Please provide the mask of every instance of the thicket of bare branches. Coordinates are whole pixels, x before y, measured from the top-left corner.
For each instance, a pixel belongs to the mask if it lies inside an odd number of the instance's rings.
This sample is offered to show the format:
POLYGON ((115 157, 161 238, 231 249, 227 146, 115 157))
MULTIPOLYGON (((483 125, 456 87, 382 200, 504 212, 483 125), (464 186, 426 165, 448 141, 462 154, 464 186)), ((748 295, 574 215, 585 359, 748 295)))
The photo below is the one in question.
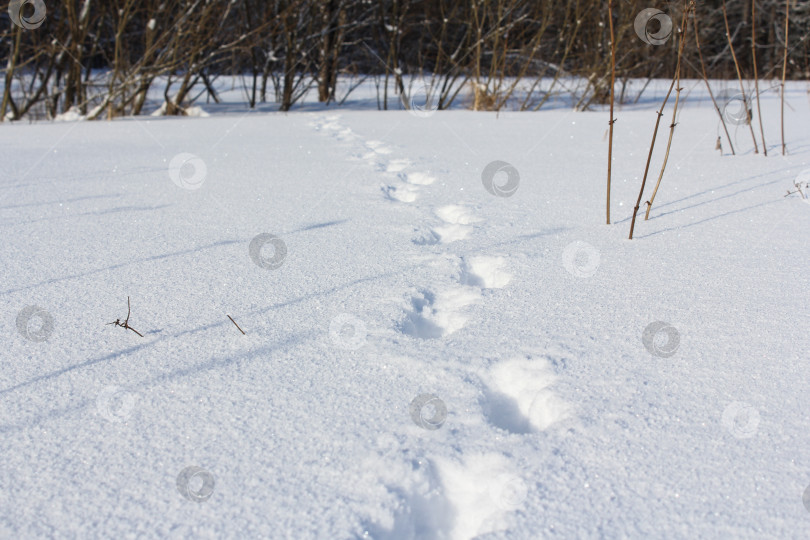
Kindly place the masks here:
MULTIPOLYGON (((440 108, 447 108, 467 87, 473 109, 499 110, 507 104, 520 109, 538 109, 556 92, 571 93, 578 108, 608 101, 610 93, 610 38, 607 0, 43 0, 47 13, 40 27, 27 29, 13 23, 7 7, 21 4, 24 18, 33 15, 35 0, 0 0, 0 54, 3 68, 0 119, 49 118, 72 109, 92 119, 141 114, 151 88, 163 89, 165 114, 181 114, 201 96, 217 102, 216 78, 234 74, 241 80, 246 104, 274 101, 287 111, 312 88, 322 102, 341 102, 348 92, 338 93, 337 76, 372 77, 378 85, 381 108, 387 108, 390 97, 406 98, 415 77, 429 82, 440 108)), ((637 100, 640 88, 630 88, 630 79, 670 78, 677 62, 676 39, 654 47, 637 38, 633 24, 640 10, 655 6, 680 21, 680 2, 613 0, 618 102, 637 100)), ((754 77, 753 52, 762 79, 781 77, 785 47, 785 0, 759 0, 753 10, 750 0, 726 0, 731 40, 744 77, 754 77)), ((699 3, 694 16, 699 18, 701 50, 709 78, 736 78, 719 0, 699 3)), ((810 79, 810 2, 794 2, 790 8, 787 79, 810 79)), ((683 53, 682 74, 686 79, 703 77, 695 41, 690 39, 683 53)))

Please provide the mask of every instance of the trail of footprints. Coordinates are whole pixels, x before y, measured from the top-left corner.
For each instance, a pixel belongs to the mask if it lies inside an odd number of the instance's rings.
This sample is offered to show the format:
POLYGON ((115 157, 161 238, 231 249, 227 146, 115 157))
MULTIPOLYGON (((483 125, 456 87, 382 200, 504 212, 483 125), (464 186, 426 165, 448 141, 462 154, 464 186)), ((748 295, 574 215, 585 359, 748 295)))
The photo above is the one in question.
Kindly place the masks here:
MULTIPOLYGON (((464 328, 469 319, 465 308, 482 301, 483 290, 505 288, 512 279, 505 257, 486 255, 463 257, 451 254, 434 252, 428 258, 439 274, 448 275, 447 282, 433 287, 417 288, 403 304, 405 316, 398 329, 403 333, 421 339, 436 339, 445 337, 464 328)), ((515 433, 524 433, 541 430, 565 416, 565 405, 556 401, 553 393, 545 390, 554 378, 547 371, 547 362, 535 352, 529 355, 521 355, 500 364, 490 373, 479 374, 486 387, 486 399, 483 408, 491 425, 515 433)), ((340 117, 336 115, 318 118, 312 126, 342 141, 354 143, 359 149, 354 156, 369 162, 389 180, 381 186, 385 198, 398 203, 411 203, 418 200, 421 190, 437 181, 430 173, 414 170, 410 160, 393 156, 393 151, 381 141, 365 141, 339 122, 340 117)), ((421 246, 447 245, 468 238, 482 220, 468 207, 460 203, 430 208, 431 218, 416 227, 412 242, 421 246)))
MULTIPOLYGON (((422 477, 402 493, 410 500, 410 515, 395 516, 395 521, 405 528, 381 531, 386 534, 401 532, 408 537, 413 523, 433 523, 440 534, 453 538, 467 538, 496 531, 502 514, 519 508, 528 488, 501 453, 469 454, 460 462, 438 457, 427 461, 422 477), (444 487, 439 492, 433 488, 439 483, 444 487), (448 520, 447 508, 456 518, 448 520), (431 498, 425 498, 424 492, 432 492, 431 498)), ((442 286, 417 289, 405 303, 405 318, 398 330, 419 339, 438 339, 462 330, 468 321, 467 307, 481 301, 484 289, 499 289, 509 285, 511 278, 505 257, 485 255, 462 257, 451 254, 432 253, 432 263, 451 278, 442 286)), ((483 383, 482 412, 492 426, 516 435, 541 431, 568 415, 569 408, 550 388, 555 379, 542 353, 524 352, 476 374, 483 383)), ((392 149, 380 141, 365 141, 339 122, 339 115, 319 118, 311 125, 338 140, 355 144, 358 148, 353 157, 368 161, 388 179, 381 187, 384 198, 395 203, 412 203, 418 200, 422 190, 436 181, 428 172, 413 170, 411 160, 394 157, 392 149)), ((431 208, 431 222, 416 226, 412 242, 421 246, 445 245, 468 238, 477 224, 483 222, 465 205, 455 204, 431 208)), ((394 470, 402 464, 394 459, 381 470, 394 470)))
MULTIPOLYGON (((400 327, 401 331, 414 337, 426 339, 440 338, 453 333, 464 327, 468 319, 464 312, 466 307, 479 301, 483 289, 505 287, 512 277, 505 271, 506 261, 501 257, 478 256, 465 260, 457 259, 456 281, 436 290, 427 289, 419 290, 410 300, 410 305, 406 306, 406 319, 400 327)), ((380 187, 385 198, 398 203, 411 203, 417 200, 422 189, 434 183, 437 179, 426 172, 413 170, 411 160, 393 157, 393 150, 381 141, 361 139, 349 128, 341 125, 339 114, 318 118, 311 124, 316 130, 324 132, 341 141, 354 143, 359 149, 353 154, 356 158, 369 161, 390 180, 380 187)), ((412 242, 418 245, 447 244, 467 238, 472 231, 474 224, 481 222, 467 207, 460 205, 447 205, 433 209, 436 224, 418 226, 412 242)))
POLYGON ((323 132, 342 142, 354 143, 358 148, 353 154, 354 158, 369 161, 379 171, 391 178, 391 182, 380 187, 386 198, 393 201, 410 203, 418 199, 420 186, 432 185, 437 180, 428 173, 409 170, 412 164, 410 160, 391 157, 393 150, 381 141, 373 140, 364 140, 355 134, 351 129, 340 124, 340 115, 320 117, 310 124, 317 131, 323 132))
POLYGON ((501 257, 477 256, 466 259, 460 259, 456 261, 457 275, 455 282, 434 292, 429 289, 423 289, 411 297, 406 320, 400 327, 403 332, 418 338, 429 339, 440 338, 453 333, 464 327, 469 320, 463 308, 480 301, 483 289, 501 288, 507 285, 512 277, 504 269, 507 262, 501 257))

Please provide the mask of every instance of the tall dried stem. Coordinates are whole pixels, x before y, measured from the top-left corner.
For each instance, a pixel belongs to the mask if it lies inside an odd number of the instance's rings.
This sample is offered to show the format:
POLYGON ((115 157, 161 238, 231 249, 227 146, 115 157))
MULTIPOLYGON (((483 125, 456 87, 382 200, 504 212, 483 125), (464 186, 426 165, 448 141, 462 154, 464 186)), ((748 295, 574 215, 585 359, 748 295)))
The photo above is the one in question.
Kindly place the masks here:
POLYGON ((752 119, 747 104, 746 96, 741 73, 739 65, 734 48, 732 43, 728 20, 725 0, 723 0, 722 6, 726 35, 740 86, 743 106, 745 110, 747 120, 752 138, 755 153, 759 153, 757 144, 752 125, 752 119))
POLYGON ((615 87, 616 44, 615 40, 613 20, 613 0, 609 0, 608 6, 611 49, 611 73, 610 96, 610 111, 609 134, 609 151, 607 171, 607 189, 606 212, 606 223, 610 226, 610 207, 611 185, 612 163, 613 137, 615 120, 614 115, 615 87))
MULTIPOLYGON (((14 45, 9 55, 8 62, 5 71, 5 80, 2 101, 0 105, 0 122, 4 121, 6 114, 6 109, 10 103, 14 109, 13 101, 11 96, 12 82, 15 69, 15 65, 19 56, 20 45, 22 30, 20 27, 16 27, 12 30, 15 32, 14 45)), ((16 120, 16 109, 14 115, 16 120)))
POLYGON ((781 129, 782 151, 782 155, 786 155, 786 147, 784 129, 784 117, 785 95, 785 86, 788 52, 788 45, 790 5, 790 0, 786 0, 785 10, 785 28, 783 52, 783 66, 781 82, 781 129))
POLYGON ((661 118, 663 117, 663 112, 679 77, 681 60, 685 41, 684 37, 689 9, 685 9, 681 25, 681 35, 678 53, 676 72, 671 84, 659 111, 657 111, 657 118, 644 173, 636 205, 635 205, 630 228, 629 239, 632 239, 638 210, 640 206, 649 171, 651 161, 654 149, 661 118))
POLYGON ((764 156, 767 156, 767 146, 764 135, 764 130, 763 126, 760 102, 760 96, 758 84, 758 73, 756 51, 756 0, 751 0, 752 12, 752 36, 751 43, 752 59, 757 107, 758 117, 763 147, 763 152, 764 156))
POLYGON ((697 11, 695 9, 693 21, 695 34, 696 46, 701 66, 703 78, 713 105, 719 117, 731 149, 732 155, 736 155, 731 137, 730 136, 723 114, 718 105, 709 83, 703 55, 700 45, 697 11))
MULTIPOLYGON (((681 46, 679 49, 679 53, 676 70, 676 99, 672 115, 672 119, 668 141, 663 163, 654 190, 650 199, 647 203, 645 215, 645 220, 648 220, 651 208, 660 185, 667 165, 675 129, 677 114, 680 102, 680 94, 683 89, 680 85, 681 77, 681 60, 683 45, 686 40, 686 33, 688 25, 683 30, 681 37, 681 46)), ((692 1, 685 8, 688 17, 688 13, 694 6, 694 1, 692 1)))

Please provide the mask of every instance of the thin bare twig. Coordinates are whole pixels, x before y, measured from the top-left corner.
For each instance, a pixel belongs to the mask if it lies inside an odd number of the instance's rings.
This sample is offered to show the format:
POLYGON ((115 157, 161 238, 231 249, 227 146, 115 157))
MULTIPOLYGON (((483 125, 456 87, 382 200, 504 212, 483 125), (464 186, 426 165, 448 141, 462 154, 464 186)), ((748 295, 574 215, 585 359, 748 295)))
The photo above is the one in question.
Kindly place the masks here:
POLYGON ((672 80, 671 84, 660 108, 657 112, 657 118, 643 177, 637 201, 633 211, 629 235, 629 239, 632 240, 634 231, 635 223, 646 183, 661 119, 667 103, 677 82, 679 81, 678 73, 680 73, 681 60, 685 43, 685 34, 688 14, 689 10, 685 8, 681 25, 680 42, 678 49, 678 58, 677 62, 676 73, 672 80))
MULTIPOLYGON (((663 162, 659 176, 651 197, 647 202, 647 206, 645 214, 645 220, 648 220, 651 209, 665 171, 670 153, 672 141, 677 124, 676 120, 680 101, 681 91, 684 89, 680 86, 681 80, 681 56, 684 48, 680 46, 676 72, 676 98, 673 110, 669 136, 666 150, 663 162)), ((686 7, 685 13, 687 18, 690 10, 694 8, 695 4, 692 0, 686 7)), ((685 42, 688 29, 688 25, 684 25, 681 44, 685 42)))
POLYGON ((790 0, 786 0, 785 26, 784 45, 783 50, 784 54, 783 59, 783 66, 781 82, 781 128, 782 150, 782 155, 786 155, 786 149, 784 125, 785 87, 788 53, 788 45, 790 5, 790 0))
POLYGON ((748 124, 754 146, 754 153, 759 153, 758 147, 753 129, 752 120, 752 115, 748 107, 742 76, 737 58, 733 46, 728 20, 725 0, 722 1, 722 9, 727 38, 730 50, 735 67, 740 86, 743 106, 746 112, 747 124, 748 124))
MULTIPOLYGON (((796 193, 800 194, 801 198, 806 200, 808 198, 802 190, 802 186, 801 182, 794 182, 794 186, 796 189, 796 191, 787 190, 787 194, 783 197, 786 197, 796 193)), ((810 189, 810 182, 806 182, 804 186, 805 189, 810 189)))
POLYGON ((240 332, 244 335, 246 335, 246 334, 239 326, 235 321, 230 315, 227 315, 227 316, 240 332))
POLYGON ((700 45, 698 23, 698 16, 696 8, 693 17, 693 23, 695 34, 695 38, 697 50, 699 56, 703 78, 713 105, 720 119, 731 149, 732 155, 736 155, 731 137, 730 136, 723 114, 718 105, 709 83, 704 60, 700 45))
POLYGON ((607 175, 607 189, 606 212, 606 223, 610 226, 610 205, 612 164, 614 124, 615 122, 614 115, 615 85, 616 48, 613 19, 613 0, 609 0, 608 7, 611 47, 611 76, 610 99, 609 145, 607 175))
POLYGON ((120 319, 116 319, 115 322, 107 323, 107 325, 113 325, 127 329, 132 331, 141 337, 145 337, 133 328, 128 325, 128 322, 131 312, 130 299, 129 295, 127 300, 128 304, 128 313, 126 318, 124 322, 121 322, 120 319))
POLYGON ((756 0, 752 0, 751 4, 752 8, 752 41, 751 46, 756 100, 757 102, 757 110, 763 148, 763 155, 767 157, 767 145, 765 140, 760 103, 760 95, 758 83, 758 73, 756 51, 756 0))

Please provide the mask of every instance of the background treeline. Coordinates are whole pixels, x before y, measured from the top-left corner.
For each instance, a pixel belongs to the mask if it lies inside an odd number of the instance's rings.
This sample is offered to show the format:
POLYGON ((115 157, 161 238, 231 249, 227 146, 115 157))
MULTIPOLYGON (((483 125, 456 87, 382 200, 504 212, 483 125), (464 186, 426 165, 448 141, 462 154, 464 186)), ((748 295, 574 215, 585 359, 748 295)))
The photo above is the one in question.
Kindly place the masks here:
MULTIPOLYGON (((142 114, 150 88, 163 91, 165 114, 180 114, 197 99, 219 100, 214 80, 223 75, 239 76, 248 105, 274 101, 287 111, 307 92, 316 91, 320 102, 343 102, 352 85, 371 78, 377 85, 380 108, 386 108, 390 97, 408 100, 414 79, 428 81, 440 108, 446 108, 463 94, 474 109, 538 109, 554 94, 570 92, 578 108, 605 102, 609 96, 610 56, 607 0, 45 0, 47 15, 39 29, 24 29, 12 23, 7 11, 9 0, 0 0, 0 63, 4 82, 0 118, 53 117, 70 109, 92 118, 142 114)), ((617 82, 620 102, 639 98, 638 87, 628 90, 629 79, 671 78, 676 62, 676 35, 663 45, 652 47, 638 38, 632 23, 643 8, 655 7, 670 15, 677 28, 684 5, 682 1, 613 0, 617 50, 617 82)), ((810 1, 760 0, 756 3, 756 51, 760 79, 780 76, 785 38, 785 13, 790 3, 788 79, 810 79, 810 1)), ((721 0, 695 2, 701 46, 710 79, 737 77, 726 34, 721 0)), ((751 0, 725 0, 732 43, 744 77, 753 78, 751 0)), ((694 39, 690 37, 684 52, 684 77, 701 78, 694 39)), ((23 8, 29 16, 36 7, 31 2, 23 8)))

